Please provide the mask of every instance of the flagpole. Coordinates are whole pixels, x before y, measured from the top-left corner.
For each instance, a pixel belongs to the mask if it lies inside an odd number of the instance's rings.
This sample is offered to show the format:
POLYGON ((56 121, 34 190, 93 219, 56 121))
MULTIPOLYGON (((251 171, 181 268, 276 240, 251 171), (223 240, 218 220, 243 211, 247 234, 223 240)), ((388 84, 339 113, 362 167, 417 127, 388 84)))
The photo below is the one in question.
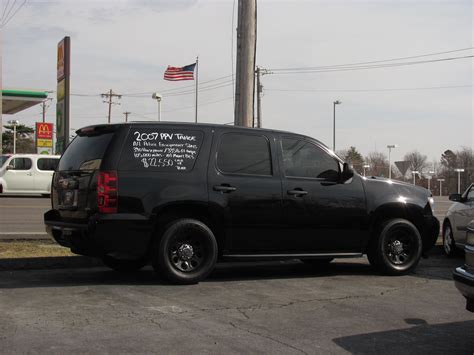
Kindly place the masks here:
POLYGON ((199 57, 197 55, 196 60, 196 78, 195 83, 196 81, 195 90, 195 123, 197 123, 198 113, 198 59, 199 57))

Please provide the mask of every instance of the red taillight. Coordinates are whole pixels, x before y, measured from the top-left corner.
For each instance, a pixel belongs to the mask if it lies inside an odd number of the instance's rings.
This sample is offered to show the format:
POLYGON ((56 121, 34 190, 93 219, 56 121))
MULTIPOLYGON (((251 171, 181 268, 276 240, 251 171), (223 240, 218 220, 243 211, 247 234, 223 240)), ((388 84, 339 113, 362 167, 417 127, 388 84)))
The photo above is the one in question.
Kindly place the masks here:
POLYGON ((98 208, 100 213, 117 213, 118 207, 118 179, 116 171, 100 171, 98 176, 97 191, 97 196, 98 208))

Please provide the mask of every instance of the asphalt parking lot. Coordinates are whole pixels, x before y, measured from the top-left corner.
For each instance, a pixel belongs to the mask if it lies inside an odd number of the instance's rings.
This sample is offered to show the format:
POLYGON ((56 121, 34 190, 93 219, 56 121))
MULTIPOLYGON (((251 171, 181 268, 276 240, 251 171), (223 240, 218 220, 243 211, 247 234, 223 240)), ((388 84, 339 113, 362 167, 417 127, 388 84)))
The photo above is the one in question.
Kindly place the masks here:
POLYGON ((325 270, 317 270, 296 261, 282 262, 220 265, 207 281, 191 286, 173 286, 158 280, 150 267, 135 274, 122 275, 101 267, 78 269, 59 269, 0 272, 0 353, 23 353, 225 353, 429 353, 472 354, 474 350, 474 314, 465 310, 465 301, 455 288, 451 276, 452 268, 462 263, 462 258, 448 259, 438 253, 428 259, 422 260, 415 274, 401 277, 384 277, 373 272, 365 259, 338 259, 325 270))

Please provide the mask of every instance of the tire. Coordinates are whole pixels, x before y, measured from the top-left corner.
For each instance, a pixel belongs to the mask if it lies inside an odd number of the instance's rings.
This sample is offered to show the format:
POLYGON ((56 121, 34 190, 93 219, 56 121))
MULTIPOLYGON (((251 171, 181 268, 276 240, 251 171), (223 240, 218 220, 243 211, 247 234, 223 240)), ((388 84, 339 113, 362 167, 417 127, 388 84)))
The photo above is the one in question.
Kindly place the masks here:
POLYGON ((332 262, 333 258, 322 258, 320 259, 299 259, 304 263, 310 265, 317 268, 321 268, 326 267, 332 262))
POLYGON ((420 259, 422 252, 422 242, 420 234, 417 228, 409 221, 402 219, 393 219, 383 223, 378 230, 378 234, 371 241, 367 253, 369 261, 373 267, 384 274, 396 276, 408 274, 415 269, 420 259))
POLYGON ((135 260, 117 259, 107 255, 102 257, 103 263, 108 267, 118 272, 127 273, 131 272, 135 272, 141 269, 148 264, 148 260, 146 257, 135 260))
POLYGON ((456 247, 455 242, 453 237, 452 228, 450 222, 447 222, 444 227, 443 229, 443 233, 442 237, 443 241, 443 248, 444 254, 448 257, 454 257, 456 254, 456 247))
POLYGON ((166 229, 162 237, 155 247, 152 263, 154 269, 170 282, 176 284, 195 284, 205 279, 214 268, 217 258, 218 246, 213 233, 208 226, 200 221, 193 219, 180 219, 171 223, 166 229))

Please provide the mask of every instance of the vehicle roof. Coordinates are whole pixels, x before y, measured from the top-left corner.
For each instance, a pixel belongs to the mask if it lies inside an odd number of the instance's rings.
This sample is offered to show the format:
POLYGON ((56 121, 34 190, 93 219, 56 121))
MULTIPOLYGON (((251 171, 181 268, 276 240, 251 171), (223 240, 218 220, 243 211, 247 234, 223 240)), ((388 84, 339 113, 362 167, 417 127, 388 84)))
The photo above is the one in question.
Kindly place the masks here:
POLYGON ((155 125, 172 126, 195 127, 221 128, 246 131, 253 131, 268 132, 282 134, 290 134, 294 136, 298 136, 303 138, 307 138, 315 141, 330 150, 328 146, 319 140, 315 138, 301 134, 287 131, 271 129, 263 128, 258 128, 237 126, 231 125, 208 123, 179 122, 168 121, 164 122, 144 121, 130 121, 132 122, 127 122, 108 124, 102 124, 86 126, 76 131, 77 135, 83 128, 101 127, 114 126, 126 126, 155 125))

